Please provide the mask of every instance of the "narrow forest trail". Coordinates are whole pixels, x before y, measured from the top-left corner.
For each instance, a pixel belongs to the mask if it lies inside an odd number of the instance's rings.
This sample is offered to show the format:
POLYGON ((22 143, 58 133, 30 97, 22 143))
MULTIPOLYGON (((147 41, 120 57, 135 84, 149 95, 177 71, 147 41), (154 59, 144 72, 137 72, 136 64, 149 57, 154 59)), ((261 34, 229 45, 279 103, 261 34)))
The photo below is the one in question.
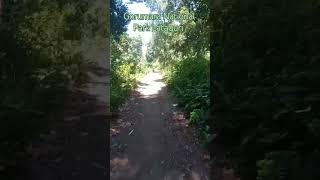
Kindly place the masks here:
POLYGON ((208 174, 208 157, 205 152, 203 147, 198 142, 193 133, 192 128, 188 127, 182 113, 178 111, 167 91, 160 72, 152 72, 142 78, 137 89, 123 106, 120 110, 120 116, 111 123, 111 147, 110 162, 111 168, 111 180, 204 180, 209 179, 208 174))

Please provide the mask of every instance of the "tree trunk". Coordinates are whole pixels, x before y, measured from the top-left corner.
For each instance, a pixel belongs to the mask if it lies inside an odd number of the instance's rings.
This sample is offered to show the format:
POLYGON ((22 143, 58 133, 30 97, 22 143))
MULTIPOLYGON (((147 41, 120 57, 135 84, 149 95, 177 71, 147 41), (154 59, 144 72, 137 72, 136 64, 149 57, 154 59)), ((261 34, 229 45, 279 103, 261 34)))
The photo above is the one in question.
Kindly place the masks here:
POLYGON ((88 73, 90 80, 85 91, 89 94, 96 97, 97 101, 95 114, 100 115, 104 115, 109 116, 111 115, 110 108, 110 82, 111 78, 110 65, 110 33, 109 29, 110 29, 109 1, 105 2, 104 0, 98 0, 94 3, 96 3, 96 7, 99 7, 99 13, 101 17, 99 17, 105 26, 108 26, 106 31, 103 30, 101 34, 96 37, 94 41, 92 38, 88 38, 83 49, 85 57, 93 61, 96 65, 88 73))

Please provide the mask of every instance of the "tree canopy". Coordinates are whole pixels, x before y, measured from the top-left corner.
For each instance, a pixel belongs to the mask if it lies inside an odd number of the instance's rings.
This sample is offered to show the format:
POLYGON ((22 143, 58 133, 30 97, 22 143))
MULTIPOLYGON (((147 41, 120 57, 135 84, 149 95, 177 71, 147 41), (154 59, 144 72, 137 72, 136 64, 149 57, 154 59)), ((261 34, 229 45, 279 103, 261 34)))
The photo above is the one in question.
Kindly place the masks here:
POLYGON ((119 36, 126 31, 127 31, 127 24, 130 22, 124 18, 124 14, 129 11, 128 10, 127 6, 124 4, 123 4, 121 0, 111 0, 110 4, 111 22, 111 34, 115 37, 113 38, 119 39, 119 36))

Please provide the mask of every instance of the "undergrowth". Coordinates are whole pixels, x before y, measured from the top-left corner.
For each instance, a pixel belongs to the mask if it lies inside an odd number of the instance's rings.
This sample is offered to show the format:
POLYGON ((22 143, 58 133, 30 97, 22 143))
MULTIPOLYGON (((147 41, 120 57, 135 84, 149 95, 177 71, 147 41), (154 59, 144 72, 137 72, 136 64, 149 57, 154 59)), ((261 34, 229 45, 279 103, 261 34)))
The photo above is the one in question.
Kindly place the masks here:
POLYGON ((111 73, 112 71, 111 78, 111 111, 116 112, 120 106, 126 99, 137 85, 139 78, 150 70, 150 66, 146 61, 142 61, 142 57, 141 52, 142 43, 141 38, 131 38, 126 34, 122 35, 118 41, 114 40, 112 43, 112 68, 111 73))
POLYGON ((209 59, 204 57, 195 58, 194 56, 189 58, 185 59, 163 69, 164 77, 169 89, 172 93, 178 100, 178 106, 184 110, 187 115, 188 123, 196 127, 200 138, 204 143, 208 143, 211 139, 210 130, 207 120, 209 105, 210 107, 209 88, 209 59))

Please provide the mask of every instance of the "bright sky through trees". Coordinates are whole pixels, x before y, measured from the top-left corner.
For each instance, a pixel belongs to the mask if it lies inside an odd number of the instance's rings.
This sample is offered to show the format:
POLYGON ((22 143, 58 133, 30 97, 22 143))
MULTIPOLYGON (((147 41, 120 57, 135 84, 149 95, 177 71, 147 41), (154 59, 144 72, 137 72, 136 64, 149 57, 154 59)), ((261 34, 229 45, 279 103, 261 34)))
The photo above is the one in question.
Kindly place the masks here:
MULTIPOLYGON (((133 31, 133 25, 134 23, 141 24, 148 21, 136 20, 131 20, 129 24, 128 23, 128 28, 127 32, 131 37, 136 36, 141 36, 143 41, 143 45, 142 50, 144 58, 145 56, 145 55, 147 51, 147 44, 150 40, 152 37, 152 32, 143 32, 133 31)), ((129 10, 130 13, 135 14, 147 14, 151 13, 149 8, 147 7, 146 7, 145 3, 139 3, 133 2, 135 3, 129 3, 129 0, 123 0, 123 1, 127 6, 129 10)))

